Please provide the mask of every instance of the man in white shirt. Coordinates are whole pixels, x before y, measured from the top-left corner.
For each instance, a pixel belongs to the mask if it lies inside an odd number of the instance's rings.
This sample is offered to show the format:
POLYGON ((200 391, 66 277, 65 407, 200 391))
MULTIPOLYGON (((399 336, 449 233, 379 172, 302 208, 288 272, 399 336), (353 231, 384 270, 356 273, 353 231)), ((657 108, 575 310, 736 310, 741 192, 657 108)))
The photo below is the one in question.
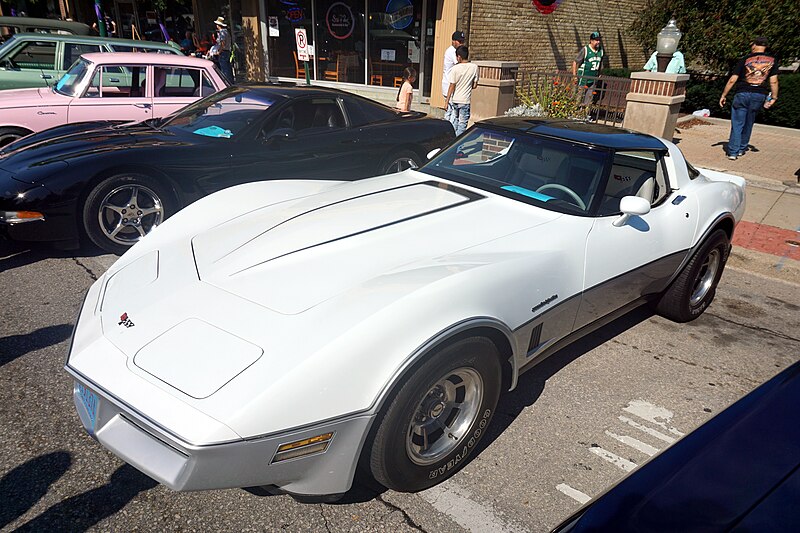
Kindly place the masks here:
MULTIPOLYGON (((447 97, 450 84, 448 76, 451 68, 457 64, 456 49, 464 44, 465 40, 465 34, 461 31, 457 31, 453 33, 451 46, 445 51, 443 68, 442 89, 442 94, 445 98, 447 97)), ((445 114, 444 119, 450 121, 451 119, 451 111, 447 105, 445 105, 445 114)))
POLYGON ((478 66, 468 61, 469 51, 467 47, 462 45, 456 48, 457 64, 450 69, 449 76, 449 85, 445 104, 451 111, 449 119, 455 130, 457 136, 464 132, 470 117, 471 97, 472 91, 478 86, 478 66))

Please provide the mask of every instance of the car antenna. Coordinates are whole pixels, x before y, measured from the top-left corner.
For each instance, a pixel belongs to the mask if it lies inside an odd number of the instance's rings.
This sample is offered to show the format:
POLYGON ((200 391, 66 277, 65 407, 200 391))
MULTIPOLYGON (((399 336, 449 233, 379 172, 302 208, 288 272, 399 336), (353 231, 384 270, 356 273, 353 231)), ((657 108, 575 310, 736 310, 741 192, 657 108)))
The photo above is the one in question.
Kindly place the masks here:
MULTIPOLYGON (((41 75, 41 77, 45 82, 47 87, 50 88, 50 85, 48 81, 52 77, 49 75, 44 73, 44 71, 40 63, 39 67, 41 75)), ((30 51, 26 51, 25 53, 29 58, 34 59, 32 53, 31 55, 30 51)))

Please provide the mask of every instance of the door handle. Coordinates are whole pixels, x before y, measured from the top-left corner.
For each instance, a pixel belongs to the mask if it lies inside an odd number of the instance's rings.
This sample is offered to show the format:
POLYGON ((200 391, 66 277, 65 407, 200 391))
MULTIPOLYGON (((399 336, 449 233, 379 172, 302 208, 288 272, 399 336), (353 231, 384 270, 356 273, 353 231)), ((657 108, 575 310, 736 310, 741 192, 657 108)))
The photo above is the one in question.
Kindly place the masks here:
POLYGON ((41 74, 41 78, 46 80, 51 79, 52 79, 52 76, 47 74, 41 74))
POLYGON ((113 83, 119 83, 119 78, 110 78, 109 81, 113 83))
POLYGON ((149 109, 153 106, 151 104, 147 103, 138 103, 133 105, 135 107, 143 109, 149 109))

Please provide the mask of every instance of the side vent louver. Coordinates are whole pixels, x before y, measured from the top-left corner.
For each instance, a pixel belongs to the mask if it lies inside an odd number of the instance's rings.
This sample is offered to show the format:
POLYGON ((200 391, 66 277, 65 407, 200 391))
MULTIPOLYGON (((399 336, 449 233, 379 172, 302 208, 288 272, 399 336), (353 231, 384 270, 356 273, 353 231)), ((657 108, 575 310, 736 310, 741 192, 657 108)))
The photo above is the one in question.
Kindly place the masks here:
POLYGON ((530 354, 540 343, 541 334, 542 328, 543 323, 540 323, 532 330, 528 348, 528 354, 530 354))

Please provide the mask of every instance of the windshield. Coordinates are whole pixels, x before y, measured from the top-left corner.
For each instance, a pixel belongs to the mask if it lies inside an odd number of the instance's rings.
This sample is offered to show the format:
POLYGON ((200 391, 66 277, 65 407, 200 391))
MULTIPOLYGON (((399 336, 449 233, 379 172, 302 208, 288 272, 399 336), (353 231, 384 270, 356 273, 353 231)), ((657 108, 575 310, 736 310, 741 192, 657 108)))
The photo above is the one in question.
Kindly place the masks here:
POLYGON ((607 152, 563 141, 530 135, 520 131, 500 131, 478 128, 474 128, 419 170, 425 173, 475 187, 547 209, 560 212, 583 215, 587 214, 601 184, 608 156, 607 152))
POLYGON ((182 131, 197 135, 220 138, 231 138, 237 136, 253 123, 260 119, 268 108, 274 103, 272 99, 262 94, 248 91, 242 88, 237 88, 212 95, 184 108, 177 114, 167 118, 161 126, 168 129, 182 131))
POLYGON ((87 71, 91 68, 91 64, 87 61, 81 58, 76 61, 64 75, 60 78, 54 89, 59 93, 68 96, 78 96, 83 89, 85 79, 89 79, 86 76, 87 71))

